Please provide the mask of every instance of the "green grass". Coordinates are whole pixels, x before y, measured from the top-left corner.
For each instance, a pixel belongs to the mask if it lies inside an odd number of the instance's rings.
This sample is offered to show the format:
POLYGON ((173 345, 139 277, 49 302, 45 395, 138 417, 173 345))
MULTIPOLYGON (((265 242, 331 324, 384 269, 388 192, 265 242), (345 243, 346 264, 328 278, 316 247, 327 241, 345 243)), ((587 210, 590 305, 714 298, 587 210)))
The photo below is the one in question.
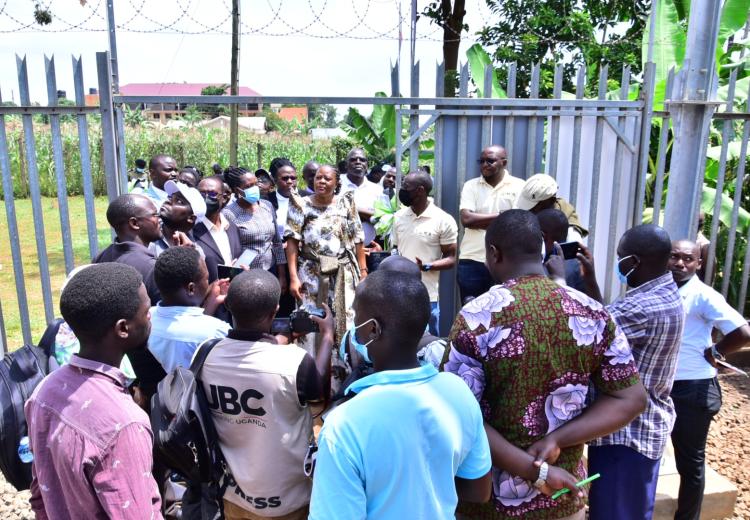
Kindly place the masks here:
MULTIPOLYGON (((20 238, 21 252, 33 341, 38 342, 46 326, 31 201, 30 199, 15 200, 16 214, 20 238)), ((23 344, 20 318, 4 202, 0 201, 0 299, 9 350, 14 350, 23 344)), ((58 204, 57 198, 42 198, 43 216, 55 315, 59 316, 58 305, 61 285, 66 276, 58 204)), ((90 262, 84 203, 83 196, 68 197, 72 242, 76 266, 90 262)), ((95 203, 98 240, 100 250, 111 242, 110 230, 105 217, 107 202, 106 197, 97 197, 95 203)))

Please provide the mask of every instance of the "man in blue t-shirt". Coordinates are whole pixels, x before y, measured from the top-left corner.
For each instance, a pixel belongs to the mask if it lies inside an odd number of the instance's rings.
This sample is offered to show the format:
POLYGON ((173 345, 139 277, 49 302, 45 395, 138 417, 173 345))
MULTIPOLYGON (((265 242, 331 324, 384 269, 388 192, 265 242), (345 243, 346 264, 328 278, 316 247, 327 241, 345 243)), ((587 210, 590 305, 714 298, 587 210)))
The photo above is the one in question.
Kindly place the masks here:
POLYGON ((416 356, 418 344, 430 316, 429 296, 422 282, 404 273, 378 271, 369 276, 358 286, 354 302, 355 324, 347 333, 346 339, 361 356, 372 361, 376 372, 358 380, 347 388, 358 395, 330 412, 320 434, 309 519, 396 518, 453 519, 459 497, 463 501, 485 502, 490 498, 491 476, 491 458, 481 412, 476 399, 463 381, 453 374, 440 373, 431 365, 420 366, 416 356))

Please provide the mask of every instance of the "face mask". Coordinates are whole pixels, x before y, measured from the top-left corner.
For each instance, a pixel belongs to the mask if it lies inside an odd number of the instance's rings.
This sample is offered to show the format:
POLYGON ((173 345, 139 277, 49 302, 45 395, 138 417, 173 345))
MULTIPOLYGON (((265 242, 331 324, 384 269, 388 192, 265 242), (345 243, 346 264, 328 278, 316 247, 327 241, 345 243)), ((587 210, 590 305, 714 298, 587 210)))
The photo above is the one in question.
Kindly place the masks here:
POLYGON ((252 204, 258 202, 260 199, 260 190, 257 185, 245 189, 243 192, 243 199, 252 204))
POLYGON ((624 260, 635 255, 629 255, 627 256, 616 260, 615 268, 615 272, 621 284, 627 285, 628 281, 627 279, 630 274, 635 270, 636 266, 634 266, 627 274, 623 274, 620 269, 620 263, 624 260))
POLYGON ((221 205, 221 201, 218 199, 214 199, 207 197, 205 198, 206 208, 206 214, 213 214, 220 210, 221 205))
POLYGON ((413 201, 411 194, 406 190, 402 187, 399 191, 398 196, 399 196, 399 200, 403 205, 408 207, 412 205, 413 201))
POLYGON ((367 346, 375 340, 371 340, 364 344, 360 343, 357 339, 356 334, 356 330, 361 327, 372 321, 378 322, 373 318, 359 325, 353 325, 347 332, 342 340, 341 352, 345 352, 346 341, 347 334, 351 344, 364 360, 368 364, 372 364, 368 351, 367 346))

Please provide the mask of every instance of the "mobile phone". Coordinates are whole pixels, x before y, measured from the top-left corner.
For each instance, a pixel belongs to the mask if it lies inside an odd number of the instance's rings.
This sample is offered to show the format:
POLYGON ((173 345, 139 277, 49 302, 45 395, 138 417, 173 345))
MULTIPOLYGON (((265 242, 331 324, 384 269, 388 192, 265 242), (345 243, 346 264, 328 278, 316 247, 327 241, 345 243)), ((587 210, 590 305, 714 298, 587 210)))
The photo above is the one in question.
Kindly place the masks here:
POLYGON ((580 250, 580 246, 578 242, 566 242, 558 244, 561 248, 563 253, 563 257, 565 260, 574 259, 576 258, 578 253, 580 250))
POLYGON ((274 318, 272 322, 271 331, 272 334, 287 334, 291 333, 290 320, 287 316, 287 318, 274 318))
POLYGON ((217 266, 218 279, 223 279, 227 278, 231 280, 237 275, 243 272, 242 268, 219 264, 217 266))

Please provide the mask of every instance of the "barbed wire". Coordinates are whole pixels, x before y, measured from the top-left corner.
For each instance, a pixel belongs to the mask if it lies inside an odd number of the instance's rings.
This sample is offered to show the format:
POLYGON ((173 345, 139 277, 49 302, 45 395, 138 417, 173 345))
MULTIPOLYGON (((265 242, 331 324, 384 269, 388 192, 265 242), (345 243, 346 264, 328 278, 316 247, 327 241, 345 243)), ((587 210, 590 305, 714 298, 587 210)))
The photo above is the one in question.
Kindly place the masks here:
MULTIPOLYGON (((387 0, 375 3, 381 6, 392 5, 395 22, 384 29, 373 27, 370 18, 373 0, 369 0, 364 8, 355 0, 350 0, 347 18, 341 12, 330 13, 329 0, 322 0, 317 7, 312 0, 306 1, 309 20, 300 24, 292 22, 283 15, 285 0, 265 0, 271 15, 269 19, 256 26, 249 24, 241 18, 241 34, 274 37, 300 36, 321 39, 388 40, 402 39, 408 42, 408 37, 403 38, 399 33, 400 26, 410 24, 410 14, 407 9, 405 17, 398 12, 399 0, 387 0), (338 28, 330 20, 343 20, 352 19, 350 27, 338 28), (310 30, 316 26, 322 27, 322 31, 310 30)), ((126 14, 123 20, 117 24, 117 31, 145 34, 173 34, 190 35, 213 34, 231 34, 231 30, 226 27, 231 21, 231 9, 226 0, 222 0, 224 16, 215 22, 205 23, 191 13, 193 0, 174 0, 175 15, 167 20, 159 20, 148 11, 149 4, 148 0, 128 0, 126 14)), ((85 14, 81 20, 69 20, 59 15, 53 7, 55 0, 45 0, 39 4, 39 8, 52 14, 52 24, 40 25, 36 23, 30 3, 20 8, 28 10, 29 20, 9 11, 8 0, 3 0, 0 10, 0 34, 19 33, 103 32, 107 30, 103 4, 102 0, 86 2, 83 7, 85 14)), ((444 29, 432 23, 421 29, 416 36, 418 41, 443 41, 442 35, 436 35, 444 29)), ((456 34, 455 42, 466 36, 465 31, 450 30, 456 34)), ((122 16, 122 10, 118 8, 118 15, 122 16)))

